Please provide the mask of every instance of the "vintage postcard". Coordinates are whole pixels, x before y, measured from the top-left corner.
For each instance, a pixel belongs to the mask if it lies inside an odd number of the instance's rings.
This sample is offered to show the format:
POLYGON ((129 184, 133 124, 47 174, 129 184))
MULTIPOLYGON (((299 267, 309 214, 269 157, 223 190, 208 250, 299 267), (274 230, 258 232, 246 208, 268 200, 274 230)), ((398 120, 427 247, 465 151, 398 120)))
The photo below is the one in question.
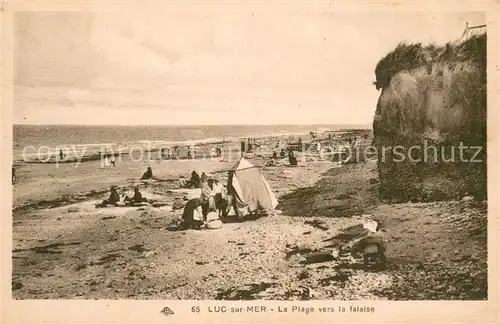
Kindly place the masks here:
POLYGON ((498 161, 499 157, 498 68, 498 2, 251 2, 203 1, 175 2, 3 2, 2 7, 2 187, 3 323, 144 323, 219 322, 356 323, 498 323, 498 161))

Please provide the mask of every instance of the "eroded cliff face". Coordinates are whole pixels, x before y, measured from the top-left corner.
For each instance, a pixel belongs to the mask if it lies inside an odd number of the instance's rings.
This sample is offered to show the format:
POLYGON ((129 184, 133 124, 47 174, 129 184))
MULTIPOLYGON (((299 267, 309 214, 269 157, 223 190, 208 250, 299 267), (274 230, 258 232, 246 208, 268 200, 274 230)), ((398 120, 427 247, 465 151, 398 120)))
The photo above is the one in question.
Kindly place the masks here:
POLYGON ((468 194, 483 200, 486 196, 486 35, 474 37, 463 43, 439 48, 422 47, 418 44, 401 46, 380 61, 376 69, 377 87, 381 89, 373 124, 374 134, 374 145, 378 152, 379 192, 381 198, 398 201, 428 201, 459 198, 468 194))

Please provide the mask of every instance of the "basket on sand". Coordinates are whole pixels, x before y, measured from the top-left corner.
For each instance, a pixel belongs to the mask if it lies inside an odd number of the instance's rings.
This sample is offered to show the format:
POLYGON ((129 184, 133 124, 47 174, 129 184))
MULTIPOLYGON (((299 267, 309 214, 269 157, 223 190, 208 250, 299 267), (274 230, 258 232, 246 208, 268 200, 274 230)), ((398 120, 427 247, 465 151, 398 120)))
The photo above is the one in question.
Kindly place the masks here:
POLYGON ((220 219, 218 217, 217 213, 213 211, 212 211, 207 214, 207 221, 206 225, 207 229, 218 229, 222 227, 222 223, 220 219))

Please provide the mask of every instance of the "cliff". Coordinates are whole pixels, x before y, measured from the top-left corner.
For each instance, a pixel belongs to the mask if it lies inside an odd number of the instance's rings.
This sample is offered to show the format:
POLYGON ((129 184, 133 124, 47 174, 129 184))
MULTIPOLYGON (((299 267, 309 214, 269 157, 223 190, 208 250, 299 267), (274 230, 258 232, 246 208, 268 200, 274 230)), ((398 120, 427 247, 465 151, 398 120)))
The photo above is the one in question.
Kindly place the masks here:
POLYGON ((375 85, 377 89, 381 89, 373 124, 374 134, 373 144, 376 148, 378 156, 379 194, 381 198, 398 201, 428 201, 460 198, 468 194, 485 200, 487 187, 486 182, 486 35, 485 33, 456 44, 449 43, 443 46, 402 43, 380 60, 375 69, 376 80, 375 85))

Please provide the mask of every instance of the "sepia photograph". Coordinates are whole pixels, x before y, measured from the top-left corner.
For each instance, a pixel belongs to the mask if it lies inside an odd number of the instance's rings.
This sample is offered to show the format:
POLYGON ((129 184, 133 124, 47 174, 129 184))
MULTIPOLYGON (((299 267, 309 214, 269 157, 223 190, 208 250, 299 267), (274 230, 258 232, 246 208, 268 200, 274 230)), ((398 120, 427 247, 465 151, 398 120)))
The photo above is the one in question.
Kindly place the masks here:
MULTIPOLYGON (((488 194, 489 165, 487 122, 487 49, 488 19, 485 11, 414 11, 402 12, 275 10, 271 12, 228 5, 216 10, 200 4, 197 9, 137 5, 116 10, 18 10, 12 16, 12 125, 5 131, 12 131, 12 252, 11 295, 14 300, 114 300, 327 301, 488 301, 488 203, 499 196, 488 194)), ((346 312, 373 313, 374 307, 355 305, 346 312)), ((288 311, 307 313, 315 311, 290 304, 288 311)), ((177 311, 166 307, 164 316, 177 311)))

